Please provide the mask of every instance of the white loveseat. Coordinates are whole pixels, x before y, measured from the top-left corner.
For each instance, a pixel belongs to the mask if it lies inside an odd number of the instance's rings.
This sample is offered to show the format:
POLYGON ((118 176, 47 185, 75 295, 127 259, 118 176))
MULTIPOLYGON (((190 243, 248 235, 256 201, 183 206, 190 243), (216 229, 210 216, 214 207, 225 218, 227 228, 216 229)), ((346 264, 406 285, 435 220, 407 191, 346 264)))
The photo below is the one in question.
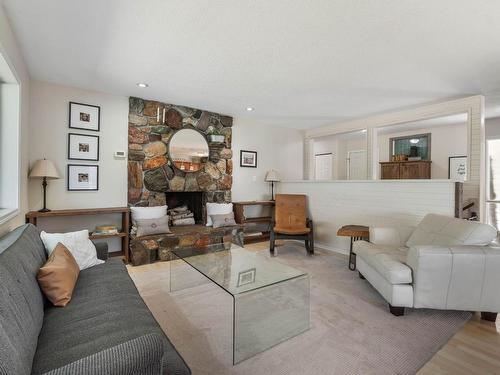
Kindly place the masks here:
POLYGON ((500 249, 490 245, 497 235, 496 229, 490 225, 428 213, 416 228, 370 227, 370 241, 355 241, 352 249, 356 255, 356 265, 361 278, 366 278, 389 303, 391 313, 403 316, 405 307, 471 311, 481 311, 484 319, 494 320, 500 309, 500 249))

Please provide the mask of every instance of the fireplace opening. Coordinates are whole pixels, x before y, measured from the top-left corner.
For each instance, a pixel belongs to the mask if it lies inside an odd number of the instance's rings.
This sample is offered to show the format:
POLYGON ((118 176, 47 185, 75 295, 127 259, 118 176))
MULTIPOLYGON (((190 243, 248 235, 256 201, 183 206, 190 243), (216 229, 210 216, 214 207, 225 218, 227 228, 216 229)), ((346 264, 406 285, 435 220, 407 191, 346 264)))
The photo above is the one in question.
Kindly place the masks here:
POLYGON ((200 224, 204 224, 204 201, 203 192, 166 192, 166 203, 168 207, 171 223, 174 226, 200 224), (187 206, 187 212, 182 208, 187 206), (195 220, 188 220, 191 218, 195 220))

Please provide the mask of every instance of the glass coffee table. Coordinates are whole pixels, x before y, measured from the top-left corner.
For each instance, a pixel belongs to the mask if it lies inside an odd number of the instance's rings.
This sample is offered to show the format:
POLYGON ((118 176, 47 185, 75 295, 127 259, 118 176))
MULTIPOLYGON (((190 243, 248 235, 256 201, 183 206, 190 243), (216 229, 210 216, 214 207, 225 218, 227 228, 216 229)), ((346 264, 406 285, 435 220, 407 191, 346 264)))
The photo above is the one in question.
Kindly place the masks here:
POLYGON ((170 291, 173 292, 202 284, 211 281, 233 297, 233 330, 232 355, 233 365, 253 356, 277 344, 308 330, 310 325, 309 276, 303 272, 260 254, 246 250, 233 244, 218 244, 200 248, 173 250, 174 259, 170 261, 170 291))

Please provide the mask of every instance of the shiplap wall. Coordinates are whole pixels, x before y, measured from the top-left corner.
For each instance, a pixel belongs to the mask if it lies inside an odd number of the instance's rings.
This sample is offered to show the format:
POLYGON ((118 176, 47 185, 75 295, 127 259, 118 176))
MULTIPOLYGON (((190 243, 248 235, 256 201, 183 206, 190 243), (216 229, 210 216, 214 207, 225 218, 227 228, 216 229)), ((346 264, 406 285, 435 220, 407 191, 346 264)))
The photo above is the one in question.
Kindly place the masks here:
POLYGON ((402 181, 309 181, 283 182, 279 184, 279 193, 302 194, 307 194, 310 215, 314 222, 315 238, 318 246, 328 249, 345 253, 349 252, 349 238, 336 236, 337 231, 342 225, 354 224, 372 226, 415 226, 428 213, 436 213, 450 216, 454 216, 454 183, 446 180, 406 180, 402 181))
POLYGON ((375 155, 377 142, 376 128, 421 120, 462 113, 468 113, 468 136, 469 150, 468 154, 469 172, 468 181, 464 183, 464 201, 474 200, 482 222, 485 218, 484 212, 485 204, 484 198, 485 192, 484 131, 484 96, 480 95, 468 97, 401 110, 316 128, 305 131, 306 156, 304 174, 305 178, 310 178, 310 170, 312 165, 310 148, 311 149, 314 138, 357 130, 366 129, 368 138, 367 163, 368 179, 374 179, 374 172, 378 165, 375 155))

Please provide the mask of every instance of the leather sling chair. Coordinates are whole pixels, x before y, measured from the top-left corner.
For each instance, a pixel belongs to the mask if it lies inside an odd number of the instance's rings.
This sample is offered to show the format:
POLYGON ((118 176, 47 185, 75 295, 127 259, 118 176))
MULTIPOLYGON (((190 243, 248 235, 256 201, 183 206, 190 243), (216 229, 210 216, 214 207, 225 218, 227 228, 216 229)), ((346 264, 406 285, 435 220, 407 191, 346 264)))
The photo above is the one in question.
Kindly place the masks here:
POLYGON ((306 195, 277 194, 275 202, 275 222, 271 223, 270 244, 270 252, 274 256, 275 243, 275 239, 304 240, 307 252, 310 255, 314 254, 313 222, 307 216, 307 199, 306 195))

